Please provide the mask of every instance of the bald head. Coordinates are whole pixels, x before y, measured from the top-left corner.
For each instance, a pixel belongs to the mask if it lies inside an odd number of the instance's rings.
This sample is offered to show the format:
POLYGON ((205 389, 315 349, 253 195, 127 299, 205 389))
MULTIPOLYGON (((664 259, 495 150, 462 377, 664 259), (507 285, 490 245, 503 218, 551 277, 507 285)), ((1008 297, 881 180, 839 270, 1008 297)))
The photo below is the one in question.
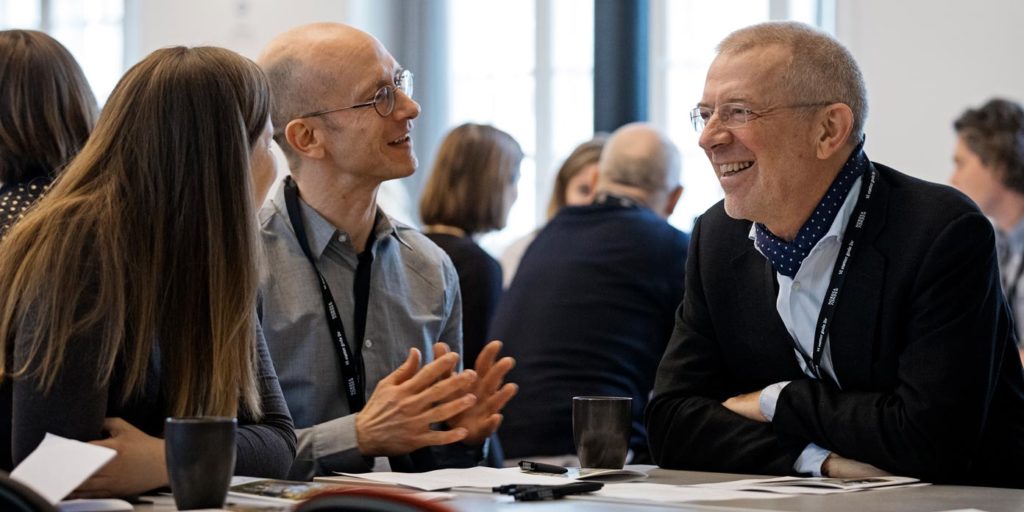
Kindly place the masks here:
POLYGON ((336 101, 336 92, 354 89, 362 77, 354 75, 346 64, 362 54, 384 54, 390 56, 380 43, 371 35, 353 27, 338 23, 314 23, 294 28, 280 35, 271 41, 257 60, 269 78, 273 99, 272 121, 276 129, 275 138, 288 158, 293 168, 298 167, 289 144, 282 138, 282 133, 288 122, 304 114, 337 107, 331 102, 336 101))
POLYGON ((680 173, 680 157, 675 145, 654 128, 644 123, 633 123, 624 126, 615 131, 608 140, 600 157, 597 190, 618 194, 625 193, 644 202, 648 206, 657 211, 662 211, 670 197, 678 194, 680 173))

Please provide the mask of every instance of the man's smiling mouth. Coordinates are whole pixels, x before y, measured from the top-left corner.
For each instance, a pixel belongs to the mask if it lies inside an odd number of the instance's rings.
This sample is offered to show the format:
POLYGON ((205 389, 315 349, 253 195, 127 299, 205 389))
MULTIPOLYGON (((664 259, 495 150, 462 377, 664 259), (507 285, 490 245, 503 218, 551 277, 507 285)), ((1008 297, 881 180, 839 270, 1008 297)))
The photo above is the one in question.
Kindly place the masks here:
POLYGON ((748 161, 746 162, 736 162, 719 165, 720 176, 724 177, 736 174, 751 167, 755 163, 752 161, 748 161))

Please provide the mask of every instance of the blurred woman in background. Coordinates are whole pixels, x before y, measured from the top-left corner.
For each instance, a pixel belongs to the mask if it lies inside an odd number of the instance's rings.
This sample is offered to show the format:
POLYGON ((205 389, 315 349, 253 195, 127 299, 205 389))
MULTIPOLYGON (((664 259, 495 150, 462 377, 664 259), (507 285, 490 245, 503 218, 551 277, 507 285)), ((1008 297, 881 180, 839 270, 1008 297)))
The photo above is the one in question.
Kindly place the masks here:
POLYGON ((166 416, 239 416, 236 474, 283 478, 295 455, 295 435, 256 317, 259 247, 252 176, 265 176, 271 157, 270 93, 266 78, 255 64, 225 49, 176 47, 158 50, 130 69, 115 88, 88 142, 51 189, 8 234, 0 259, 0 377, 6 377, 0 405, 10 437, 0 455, 5 469, 22 460, 50 433, 115 448, 119 454, 75 492, 78 497, 125 496, 168 485, 162 433, 166 416))
POLYGON ((0 116, 0 215, 0 237, 39 198, 66 164, 76 155, 88 137, 95 123, 98 111, 95 98, 80 67, 68 50, 57 41, 43 32, 26 30, 0 30, 0 116))
MULTIPOLYGON (((557 175, 547 210, 547 220, 551 220, 564 206, 580 206, 590 204, 595 196, 593 188, 598 170, 598 161, 606 139, 605 135, 600 135, 577 146, 562 165, 557 175)), ((509 287, 524 253, 539 231, 539 228, 508 245, 500 258, 503 271, 503 288, 509 287)))
POLYGON ((474 241, 473 236, 504 228, 510 210, 517 197, 517 182, 523 153, 519 145, 511 135, 492 126, 475 124, 464 124, 453 129, 441 143, 436 160, 421 197, 420 214, 426 235, 449 255, 459 276, 463 319, 463 361, 466 368, 471 368, 485 343, 488 329, 502 291, 501 265, 474 241))

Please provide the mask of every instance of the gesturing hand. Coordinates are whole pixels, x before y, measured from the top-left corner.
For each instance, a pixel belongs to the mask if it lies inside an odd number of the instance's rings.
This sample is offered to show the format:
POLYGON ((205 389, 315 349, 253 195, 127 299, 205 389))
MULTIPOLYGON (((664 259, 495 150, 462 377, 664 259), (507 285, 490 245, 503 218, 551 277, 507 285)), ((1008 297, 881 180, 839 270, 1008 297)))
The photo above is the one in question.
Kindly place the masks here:
POLYGON ((359 451, 366 456, 389 456, 406 454, 426 446, 443 445, 461 441, 469 434, 467 428, 456 428, 446 431, 435 431, 430 428, 431 423, 445 422, 473 406, 478 398, 468 392, 478 376, 472 370, 448 377, 459 360, 458 354, 448 353, 436 357, 434 361, 420 369, 421 354, 419 350, 412 348, 405 362, 396 370, 380 381, 361 412, 356 416, 356 434, 359 451))
POLYGON ((146 434, 121 418, 106 418, 102 429, 109 434, 109 438, 90 443, 115 449, 118 453, 113 459, 74 491, 68 498, 88 498, 119 497, 139 494, 160 487, 168 485, 168 477, 165 456, 164 440, 146 434))
MULTIPOLYGON (((502 384, 505 377, 515 365, 515 360, 511 357, 504 357, 494 362, 503 344, 497 340, 489 342, 478 356, 475 366, 478 377, 471 391, 479 398, 473 406, 449 420, 448 426, 466 429, 468 433, 464 441, 467 445, 480 445, 500 426, 503 417, 499 412, 518 391, 518 386, 513 383, 502 384)), ((447 345, 439 344, 435 346, 435 353, 447 353, 448 349, 447 345)))

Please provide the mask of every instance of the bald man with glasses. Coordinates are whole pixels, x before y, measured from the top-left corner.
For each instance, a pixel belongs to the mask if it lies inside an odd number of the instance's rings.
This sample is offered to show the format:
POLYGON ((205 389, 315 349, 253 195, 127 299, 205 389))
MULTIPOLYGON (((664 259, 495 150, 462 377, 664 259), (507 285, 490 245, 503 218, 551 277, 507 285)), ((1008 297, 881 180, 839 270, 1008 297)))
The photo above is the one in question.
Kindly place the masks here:
POLYGON ((267 262, 261 280, 263 329, 289 407, 295 420, 299 446, 290 479, 309 479, 316 475, 374 470, 421 471, 444 467, 474 465, 484 458, 486 441, 501 422, 500 410, 516 392, 516 385, 502 382, 514 363, 509 357, 498 359, 500 342, 485 346, 473 370, 461 371, 461 302, 456 271, 445 253, 417 231, 390 218, 375 202, 382 182, 411 175, 417 167, 410 134, 421 107, 413 100, 413 74, 399 65, 378 40, 364 32, 342 24, 320 23, 296 28, 273 40, 258 60, 270 79, 274 102, 275 139, 287 157, 292 174, 259 213, 267 262))

